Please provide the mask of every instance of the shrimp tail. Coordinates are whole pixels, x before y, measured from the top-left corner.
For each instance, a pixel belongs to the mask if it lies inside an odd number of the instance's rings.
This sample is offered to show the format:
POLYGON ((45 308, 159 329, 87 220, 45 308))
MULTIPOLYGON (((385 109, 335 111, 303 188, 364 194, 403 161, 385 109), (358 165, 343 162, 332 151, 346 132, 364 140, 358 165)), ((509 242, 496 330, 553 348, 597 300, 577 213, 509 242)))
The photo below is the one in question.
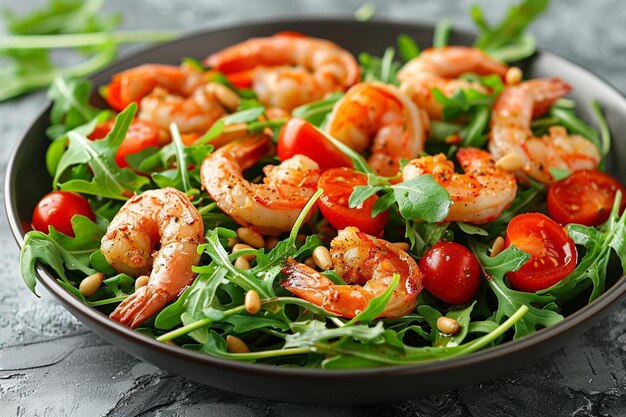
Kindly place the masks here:
POLYGON ((110 317, 118 322, 131 328, 135 328, 141 323, 156 313, 164 307, 170 298, 167 293, 160 291, 149 285, 140 288, 126 299, 111 313, 110 317))
POLYGON ((571 92, 572 88, 569 84, 558 78, 552 78, 548 79, 539 79, 527 81, 523 85, 526 90, 531 93, 533 105, 533 117, 539 117, 546 113, 549 109, 557 100, 571 92))

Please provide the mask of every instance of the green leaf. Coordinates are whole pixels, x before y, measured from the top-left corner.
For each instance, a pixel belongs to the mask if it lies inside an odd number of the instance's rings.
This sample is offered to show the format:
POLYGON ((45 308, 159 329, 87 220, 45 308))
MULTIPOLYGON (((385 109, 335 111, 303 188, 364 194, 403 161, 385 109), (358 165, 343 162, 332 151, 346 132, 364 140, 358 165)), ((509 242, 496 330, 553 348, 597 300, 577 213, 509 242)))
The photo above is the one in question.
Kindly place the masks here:
POLYGON ((72 179, 59 185, 62 190, 71 191, 113 199, 126 200, 149 183, 148 179, 137 174, 129 168, 119 168, 115 161, 115 152, 123 140, 136 112, 136 106, 134 103, 117 116, 113 129, 104 139, 92 141, 82 134, 75 130, 68 133, 69 147, 61 159, 53 183, 58 183, 63 173, 73 166, 84 164, 88 165, 93 175, 92 180, 72 179))
POLYGON ((383 322, 378 322, 375 326, 371 327, 364 325, 353 325, 336 328, 327 328, 325 323, 315 320, 305 322, 297 322, 291 323, 291 327, 295 334, 285 336, 285 343, 284 348, 305 347, 309 347, 319 342, 335 339, 347 336, 357 340, 365 342, 380 339, 384 331, 383 322))
POLYGON ((82 272, 85 276, 94 274, 97 272, 79 261, 76 257, 62 247, 60 244, 44 233, 37 231, 31 231, 26 234, 22 248, 20 258, 20 268, 21 274, 27 286, 32 292, 36 294, 35 290, 37 273, 36 268, 37 264, 42 264, 49 267, 64 281, 69 284, 71 283, 66 274, 66 270, 77 271, 82 272))
POLYGON ((547 8, 550 0, 523 0, 519 5, 510 7, 505 18, 498 24, 488 28, 482 17, 482 13, 478 12, 476 5, 472 11, 472 15, 480 30, 480 32, 474 44, 474 46, 487 51, 491 51, 503 46, 512 40, 518 38, 532 21, 547 8))
POLYGON ((77 127, 91 121, 99 114, 101 110, 94 107, 89 104, 92 88, 92 82, 85 80, 70 80, 58 77, 54 80, 48 91, 48 97, 52 100, 53 104, 50 115, 50 122, 54 129, 47 132, 52 138, 56 138, 77 127))
POLYGON ((225 125, 235 124, 242 123, 247 123, 255 121, 266 112, 264 107, 254 107, 238 112, 234 113, 225 117, 224 120, 225 125))
POLYGON ((472 244, 472 249, 477 256, 487 275, 487 282, 490 288, 496 296, 498 301, 498 308, 494 316, 496 321, 500 322, 507 317, 511 317, 523 306, 528 307, 528 313, 515 324, 514 339, 518 339, 532 333, 541 328, 550 326, 562 320, 563 316, 550 309, 550 304, 556 299, 552 296, 516 291, 508 288, 504 282, 504 277, 507 272, 516 271, 529 260, 530 255, 512 245, 493 258, 487 254, 488 248, 484 245, 472 244))
POLYGON ((457 224, 462 231, 467 234, 471 235, 488 236, 489 234, 487 231, 482 228, 475 225, 470 224, 462 222, 457 222, 457 224))
POLYGON ((365 2, 354 12, 354 16, 357 21, 365 22, 373 18, 376 12, 376 7, 374 3, 370 2, 365 2))
POLYGON ((290 326, 286 322, 270 317, 239 315, 234 315, 220 321, 233 325, 232 332, 239 334, 248 333, 256 330, 260 330, 270 328, 285 331, 290 329, 290 326))
POLYGON ((429 222, 439 222, 444 220, 447 216, 452 203, 449 193, 438 183, 434 179, 431 175, 421 175, 414 178, 392 186, 396 200, 402 217, 412 220, 419 219, 429 222))
POLYGON ((333 93, 325 99, 300 106, 296 108, 292 111, 292 115, 301 118, 318 127, 321 127, 326 118, 331 112, 338 101, 343 97, 343 93, 333 93))
POLYGON ((356 186, 350 196, 349 201, 349 207, 354 208, 359 206, 365 202, 369 198, 374 195, 378 192, 383 189, 383 187, 366 185, 367 186, 356 186))
POLYGON ((101 239, 107 231, 86 217, 81 215, 76 215, 72 217, 71 222, 75 237, 71 237, 59 232, 51 226, 49 230, 48 236, 65 250, 75 257, 81 263, 85 265, 90 265, 90 258, 92 254, 100 249, 101 239))
POLYGON ((403 33, 398 36, 397 40, 398 52, 401 58, 406 62, 410 61, 412 59, 417 57, 420 53, 420 49, 416 42, 412 37, 408 35, 403 33))
POLYGON ((561 168, 555 167, 551 167, 550 166, 549 171, 555 181, 559 181, 568 177, 571 175, 571 171, 568 169, 561 168))
POLYGON ((322 131, 318 129, 318 133, 319 132, 330 141, 342 152, 351 159, 354 165, 354 168, 356 171, 368 174, 375 174, 365 159, 357 152, 342 142, 322 131))

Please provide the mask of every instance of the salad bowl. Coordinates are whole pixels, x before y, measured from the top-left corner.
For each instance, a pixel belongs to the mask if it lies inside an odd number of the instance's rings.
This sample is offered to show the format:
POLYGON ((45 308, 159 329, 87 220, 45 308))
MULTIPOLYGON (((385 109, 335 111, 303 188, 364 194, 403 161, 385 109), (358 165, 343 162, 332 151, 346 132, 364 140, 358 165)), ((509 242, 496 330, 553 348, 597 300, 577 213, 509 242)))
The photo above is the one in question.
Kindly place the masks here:
MULTIPOLYGON (((559 348, 597 323, 619 304, 626 294, 624 278, 615 276, 610 287, 597 300, 569 314, 563 321, 526 337, 462 357, 411 365, 357 370, 330 370, 272 366, 239 362, 215 357, 159 342, 114 321, 104 314, 84 304, 63 288, 48 270, 38 267, 39 283, 72 314, 94 332, 126 352, 174 373, 214 387, 246 395, 285 401, 315 403, 371 403, 399 400, 457 388, 500 375, 529 363, 559 348)), ((312 36, 330 39, 354 53, 365 52, 378 56, 403 33, 410 35, 421 45, 431 45, 433 28, 425 25, 378 21, 326 20, 290 20, 278 22, 248 24, 199 33, 128 56, 90 78, 96 86, 107 83, 112 75, 125 69, 148 62, 176 64, 184 57, 202 58, 213 52, 251 37, 266 36, 282 31, 298 31, 312 36)), ((611 86, 590 72, 549 52, 541 51, 520 65, 526 74, 532 77, 558 76, 573 86, 572 98, 582 104, 577 111, 583 119, 592 120, 592 113, 583 105, 594 99, 598 100, 604 111, 609 125, 617 136, 606 162, 607 171, 626 183, 626 165, 617 162, 626 159, 626 141, 619 135, 626 131, 626 99, 611 86)), ((39 198, 50 190, 50 177, 45 167, 46 138, 45 131, 49 124, 49 105, 31 124, 19 140, 11 156, 5 179, 5 195, 6 209, 12 231, 19 245, 23 244, 24 234, 30 230, 30 216, 39 198)), ((454 31, 450 44, 469 44, 472 39, 470 35, 454 31)), ((101 97, 93 96, 93 105, 104 105, 101 97)))

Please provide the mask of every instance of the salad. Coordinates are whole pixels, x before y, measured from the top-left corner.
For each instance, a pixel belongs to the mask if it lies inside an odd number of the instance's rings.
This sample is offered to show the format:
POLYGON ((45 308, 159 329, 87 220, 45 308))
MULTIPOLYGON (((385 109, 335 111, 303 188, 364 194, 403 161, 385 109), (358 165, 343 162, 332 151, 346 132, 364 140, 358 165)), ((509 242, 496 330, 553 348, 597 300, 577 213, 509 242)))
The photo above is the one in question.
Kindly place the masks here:
POLYGON ((522 31, 547 5, 547 1, 527 0, 513 8, 501 23, 489 26, 476 6, 471 12, 480 32, 473 46, 448 46, 451 25, 446 21, 436 27, 433 47, 422 50, 408 34, 378 57, 363 53, 356 57, 336 43, 292 31, 247 40, 198 60, 186 57, 179 67, 149 63, 118 73, 98 91, 109 107, 103 110, 90 104, 91 82, 57 77, 48 92, 53 102, 46 162, 54 190, 38 202, 21 253, 21 271, 26 284, 35 293, 37 264, 43 264, 58 277, 58 283, 84 303, 109 315, 111 319, 157 340, 223 358, 282 366, 343 369, 409 364, 455 357, 524 337, 563 320, 564 316, 599 297, 626 269, 626 221, 623 183, 604 171, 604 159, 610 149, 610 131, 598 103, 592 102, 598 130, 576 116, 577 103, 565 97, 572 88, 560 78, 526 79, 521 69, 510 65, 534 54, 534 40, 522 31))

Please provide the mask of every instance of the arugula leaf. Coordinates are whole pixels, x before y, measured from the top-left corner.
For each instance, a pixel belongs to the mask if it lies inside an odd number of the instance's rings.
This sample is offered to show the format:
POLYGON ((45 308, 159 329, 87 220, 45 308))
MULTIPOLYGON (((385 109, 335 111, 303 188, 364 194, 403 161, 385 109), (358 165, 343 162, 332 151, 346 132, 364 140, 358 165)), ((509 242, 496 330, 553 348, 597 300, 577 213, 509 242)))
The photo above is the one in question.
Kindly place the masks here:
POLYGON ((419 257, 423 255, 425 251, 435 244, 443 239, 448 231, 449 223, 430 223, 406 221, 405 224, 405 235, 409 240, 411 244, 411 248, 412 252, 419 257))
POLYGON ((62 175, 71 167, 77 165, 88 165, 93 175, 92 181, 81 179, 72 179, 59 185, 59 189, 108 198, 122 200, 126 200, 149 183, 148 179, 137 174, 129 168, 119 168, 115 161, 115 153, 123 140, 136 112, 136 105, 133 103, 116 117, 115 124, 105 139, 92 141, 77 130, 68 132, 69 146, 59 162, 54 179, 52 184, 58 184, 62 175))
POLYGON ((28 288, 36 295, 35 287, 37 274, 36 267, 38 263, 49 266, 65 283, 72 285, 66 274, 66 270, 77 271, 82 272, 85 276, 94 274, 97 272, 82 263, 73 255, 62 247, 60 244, 44 233, 37 231, 31 231, 26 234, 20 257, 20 268, 21 274, 28 288))
MULTIPOLYGON (((119 43, 161 41, 170 39, 176 35, 169 31, 114 31, 121 21, 120 15, 116 14, 104 16, 101 10, 104 0, 51 0, 46 7, 37 10, 23 17, 18 17, 6 9, 2 9, 2 16, 6 22, 7 29, 12 35, 3 37, 0 47, 0 54, 12 62, 0 69, 0 102, 32 90, 50 85, 57 76, 70 77, 83 77, 113 61, 119 43), (50 57, 51 50, 56 48, 73 48, 76 52, 88 56, 87 60, 68 66, 55 65, 50 57)), ((60 132, 53 129, 49 132, 57 136, 60 132)))
POLYGON ((87 217, 80 215, 74 215, 71 220, 72 228, 75 232, 75 237, 71 237, 57 231, 54 227, 50 226, 48 236, 57 243, 64 249, 70 253, 82 264, 87 265, 91 264, 90 258, 92 254, 100 249, 101 240, 106 231, 87 217))
POLYGON ((500 322, 506 317, 510 317, 523 306, 528 307, 528 312, 525 316, 515 323, 515 331, 513 339, 518 339, 532 333, 541 328, 550 326, 562 320, 563 316, 550 309, 555 298, 551 296, 517 291, 510 289, 504 282, 504 276, 507 272, 516 271, 529 260, 530 255, 512 245, 493 258, 487 254, 488 246, 472 243, 472 249, 484 269, 489 287, 497 297, 499 307, 495 313, 495 321, 500 322))
POLYGON ((363 81, 378 81, 389 84, 398 85, 397 74, 401 67, 402 66, 400 62, 394 60, 395 52, 395 48, 389 47, 384 52, 381 58, 365 53, 359 53, 358 60, 361 66, 362 73, 361 77, 363 81))
POLYGON ((305 347, 309 347, 313 346, 317 343, 328 340, 347 336, 360 341, 366 342, 380 339, 385 330, 382 322, 378 322, 375 326, 371 327, 364 325, 353 325, 336 328, 327 328, 325 323, 315 320, 305 322, 297 322, 291 323, 291 327, 295 334, 285 336, 285 343, 284 348, 305 347))
POLYGON ((92 82, 85 80, 70 80, 58 77, 54 80, 48 91, 48 96, 53 102, 50 117, 51 127, 46 132, 49 137, 53 138, 57 138, 63 135, 69 131, 92 120, 102 111, 88 104, 92 89, 92 82))
POLYGON ((626 271, 626 214, 619 215, 619 210, 622 197, 621 192, 618 192, 610 215, 607 221, 597 228, 574 224, 570 224, 566 226, 569 235, 577 245, 585 247, 586 251, 584 255, 573 272, 550 288, 537 292, 541 294, 550 295, 560 302, 567 301, 593 284, 593 288, 589 300, 589 304, 604 292, 611 252, 613 251, 620 257, 622 273, 626 271))
POLYGON ((462 231, 467 234, 472 235, 489 236, 489 233, 487 231, 480 227, 475 225, 462 222, 457 222, 457 224, 461 230, 462 231))
MULTIPOLYGON (((210 267, 198 275, 194 281, 180 296, 177 300, 160 311, 155 320, 155 327, 164 330, 168 330, 185 321, 185 324, 189 324, 189 318, 196 320, 204 317, 203 310, 208 307, 219 308, 219 302, 216 297, 216 292, 218 287, 226 275, 227 271, 222 268, 210 267), (186 315, 185 320, 181 317, 184 313, 186 315)), ((200 336, 200 330, 197 330, 195 335, 200 336)), ((202 337, 198 338, 192 336, 195 340, 202 339, 202 337)))
POLYGON ((431 175, 421 175, 412 179, 391 186, 398 204, 401 215, 406 219, 414 220, 420 219, 430 223, 443 221, 447 216, 452 203, 448 192, 438 183, 434 179, 431 175))
POLYGON ((296 108, 292 111, 292 115, 301 118, 318 127, 321 127, 326 118, 326 116, 330 114, 337 102, 343 97, 343 93, 334 93, 322 100, 300 106, 296 108))
POLYGON ((417 57, 420 53, 420 49, 415 40, 410 36, 403 33, 398 36, 397 41, 398 52, 401 58, 406 62, 410 61, 412 59, 417 57))
MULTIPOLYGON (((524 0, 516 6, 510 7, 504 19, 497 25, 492 27, 486 22, 481 8, 477 5, 472 6, 470 10, 471 16, 479 30, 479 34, 474 44, 475 47, 485 50, 488 53, 495 55, 503 48, 509 48, 509 52, 499 57, 510 59, 511 55, 510 49, 512 45, 521 44, 524 46, 528 46, 528 38, 522 38, 523 32, 530 23, 547 8, 550 0, 524 0)), ((534 53, 534 48, 525 50, 527 56, 519 53, 512 56, 516 60, 520 60, 534 53)), ((521 51, 525 48, 519 48, 521 51)))

